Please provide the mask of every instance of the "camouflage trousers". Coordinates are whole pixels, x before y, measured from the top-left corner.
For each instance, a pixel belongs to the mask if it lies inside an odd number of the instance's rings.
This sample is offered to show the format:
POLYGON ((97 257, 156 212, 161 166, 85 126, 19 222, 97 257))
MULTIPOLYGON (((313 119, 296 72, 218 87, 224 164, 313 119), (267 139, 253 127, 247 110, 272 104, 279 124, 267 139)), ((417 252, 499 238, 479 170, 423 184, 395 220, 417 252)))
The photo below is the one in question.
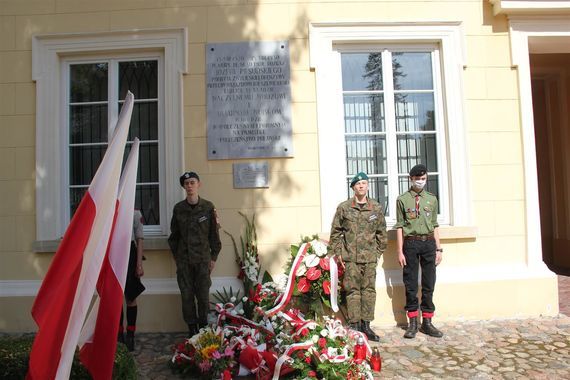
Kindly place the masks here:
POLYGON ((343 280, 343 284, 346 294, 348 317, 348 323, 354 323, 362 321, 371 321, 374 319, 374 314, 376 298, 376 291, 375 287, 377 262, 367 263, 363 263, 345 262, 346 267, 343 280))
POLYGON ((182 265, 177 264, 177 281, 181 292, 182 310, 184 319, 187 324, 194 324, 198 323, 203 324, 207 324, 207 316, 209 309, 209 293, 211 281, 208 262, 191 264, 186 263, 182 265))

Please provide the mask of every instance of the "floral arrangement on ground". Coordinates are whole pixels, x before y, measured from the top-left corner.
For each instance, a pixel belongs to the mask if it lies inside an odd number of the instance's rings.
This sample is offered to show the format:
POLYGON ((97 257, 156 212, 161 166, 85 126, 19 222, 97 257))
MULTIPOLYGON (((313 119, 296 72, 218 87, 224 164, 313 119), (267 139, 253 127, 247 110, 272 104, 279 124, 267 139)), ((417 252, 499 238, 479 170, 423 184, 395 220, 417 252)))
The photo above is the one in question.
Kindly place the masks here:
POLYGON ((170 365, 173 371, 185 377, 228 380, 240 376, 254 376, 258 380, 289 378, 302 379, 373 379, 368 359, 372 353, 366 337, 360 332, 346 328, 339 319, 327 316, 339 310, 336 299, 343 272, 328 250, 327 243, 315 237, 303 238, 300 244, 291 246, 291 260, 286 271, 286 283, 275 283, 267 272, 262 271, 258 254, 254 219, 250 220, 242 214, 246 224, 246 237, 240 237, 240 252, 235 240, 231 235, 244 288, 243 296, 232 289, 217 293, 215 307, 216 321, 185 341, 175 345, 170 365), (308 313, 312 318, 308 318, 300 309, 292 307, 292 299, 300 295, 301 304, 309 302, 308 313))

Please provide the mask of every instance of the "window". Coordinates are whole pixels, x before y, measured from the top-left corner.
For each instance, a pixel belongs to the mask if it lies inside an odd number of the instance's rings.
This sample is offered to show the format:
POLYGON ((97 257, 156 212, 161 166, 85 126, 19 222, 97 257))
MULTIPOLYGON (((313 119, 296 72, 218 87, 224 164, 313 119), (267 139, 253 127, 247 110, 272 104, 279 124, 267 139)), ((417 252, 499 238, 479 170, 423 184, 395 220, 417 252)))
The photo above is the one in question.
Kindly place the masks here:
POLYGON ((463 117, 462 67, 465 54, 462 26, 459 22, 403 23, 368 23, 312 23, 309 28, 309 35, 311 67, 315 70, 321 194, 321 220, 323 232, 329 229, 337 204, 352 195, 348 185, 350 178, 359 171, 365 171, 371 177, 369 195, 375 198, 385 207, 388 226, 395 224, 395 206, 397 196, 408 188, 408 171, 417 163, 425 163, 430 174, 428 189, 439 197, 438 219, 441 225, 470 227, 472 216, 468 177, 469 169, 466 147, 466 132, 463 117))
POLYGON ((159 116, 162 105, 161 92, 162 80, 159 80, 159 74, 162 70, 162 57, 140 58, 95 60, 91 62, 67 60, 65 66, 68 87, 67 106, 68 133, 69 211, 72 216, 92 179, 104 154, 115 124, 109 121, 117 120, 128 90, 134 94, 135 99, 124 160, 125 161, 135 136, 140 139, 140 148, 136 192, 135 208, 141 210, 145 223, 145 228, 151 229, 160 225, 161 203, 160 191, 161 161, 159 154, 163 125, 159 116))
POLYGON ((36 245, 40 251, 54 246, 50 243, 61 238, 82 195, 89 183, 105 151, 127 90, 134 93, 135 101, 128 138, 130 142, 137 136, 141 140, 136 205, 144 215, 147 236, 168 234, 172 207, 183 196, 177 179, 183 171, 183 120, 182 75, 187 72, 187 31, 184 27, 144 30, 34 36, 32 44, 32 75, 36 83, 37 101, 36 124, 36 245))
MULTIPOLYGON (((346 185, 348 197, 353 195, 349 185, 351 178, 361 170, 369 175, 369 196, 375 198, 384 208, 386 216, 390 221, 395 214, 395 201, 398 195, 409 188, 408 179, 409 170, 418 163, 426 164, 429 172, 428 190, 440 198, 440 186, 446 188, 445 177, 439 171, 438 159, 445 156, 442 149, 444 137, 440 132, 440 95, 437 90, 440 76, 437 67, 438 52, 436 48, 375 48, 370 51, 339 49, 341 60, 344 125, 344 138, 346 150, 346 185)), ((445 199, 441 199, 439 212, 440 218, 445 220, 445 199)))

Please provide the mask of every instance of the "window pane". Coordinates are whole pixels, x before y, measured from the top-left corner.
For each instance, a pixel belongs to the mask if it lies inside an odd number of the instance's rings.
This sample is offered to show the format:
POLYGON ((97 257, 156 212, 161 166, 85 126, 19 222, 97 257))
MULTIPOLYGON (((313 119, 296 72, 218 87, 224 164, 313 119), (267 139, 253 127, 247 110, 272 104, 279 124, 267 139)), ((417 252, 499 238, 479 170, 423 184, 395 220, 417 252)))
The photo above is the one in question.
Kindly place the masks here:
POLYGON ((69 159, 70 171, 70 185, 89 185, 101 161, 106 149, 106 145, 96 145, 94 146, 74 146, 70 147, 70 155, 69 159))
MULTIPOLYGON (((426 190, 435 195, 440 200, 439 193, 439 176, 435 174, 428 174, 428 180, 426 186, 426 190)), ((400 176, 399 179, 399 192, 400 194, 410 189, 411 185, 409 181, 409 176, 400 176)), ((439 201, 438 204, 439 207, 439 201)), ((438 211, 439 214, 439 208, 438 211)))
MULTIPOLYGON (((369 181, 369 187, 368 196, 372 199, 374 199, 378 201, 382 207, 385 216, 388 216, 388 182, 387 178, 383 177, 370 177, 368 183, 369 181)), ((354 196, 354 193, 350 186, 351 177, 347 179, 347 192, 349 198, 354 196)))
POLYGON ((87 191, 88 187, 86 186, 87 187, 78 188, 74 188, 70 189, 70 211, 72 212, 69 214, 73 216, 82 198, 86 191, 87 191))
MULTIPOLYGON (((159 182, 158 153, 158 143, 141 143, 139 146, 139 160, 137 178, 136 183, 159 182)), ((123 159, 123 168, 125 164, 133 144, 128 142, 123 159)))
POLYGON ((136 99, 154 99, 158 98, 158 61, 153 60, 151 61, 142 61, 120 62, 119 65, 119 99, 124 101, 127 91, 129 90, 133 93, 136 99))
POLYGON ((394 90, 433 90, 433 84, 431 54, 430 52, 394 52, 392 55, 393 76, 394 90))
POLYGON ((438 172, 437 162, 436 141, 436 136, 433 134, 406 134, 397 136, 398 162, 398 169, 399 173, 408 173, 411 168, 417 164, 425 164, 429 172, 438 172))
POLYGON ((395 102, 396 124, 397 131, 435 131, 434 114, 434 102, 432 93, 421 93, 417 94, 411 93, 400 93, 395 95, 395 102))
POLYGON ((346 136, 347 175, 353 176, 362 171, 368 174, 387 174, 386 145, 386 141, 385 136, 377 135, 369 136, 346 136))
POLYGON ((381 53, 343 53, 341 56, 342 71, 343 91, 382 90, 383 86, 382 79, 382 66, 381 53))
MULTIPOLYGON (((134 103, 129 130, 128 140, 132 141, 136 136, 141 140, 158 140, 158 102, 154 101, 152 102, 138 103, 134 103)), ((119 111, 122 109, 124 102, 119 105, 119 111)))
POLYGON ((381 93, 376 95, 344 95, 344 107, 345 129, 345 133, 372 132, 385 132, 384 97, 381 93))
POLYGON ((73 144, 84 143, 107 142, 107 136, 108 127, 107 118, 107 105, 96 105, 74 105, 70 106, 70 118, 69 122, 70 134, 70 143, 73 144))
POLYGON ((108 63, 94 63, 90 64, 76 64, 70 65, 70 102, 82 102, 107 101, 107 92, 108 86, 107 82, 108 78, 108 63))
POLYGON ((135 208, 141 211, 146 225, 156 225, 160 224, 159 199, 159 185, 137 185, 135 204, 135 208))

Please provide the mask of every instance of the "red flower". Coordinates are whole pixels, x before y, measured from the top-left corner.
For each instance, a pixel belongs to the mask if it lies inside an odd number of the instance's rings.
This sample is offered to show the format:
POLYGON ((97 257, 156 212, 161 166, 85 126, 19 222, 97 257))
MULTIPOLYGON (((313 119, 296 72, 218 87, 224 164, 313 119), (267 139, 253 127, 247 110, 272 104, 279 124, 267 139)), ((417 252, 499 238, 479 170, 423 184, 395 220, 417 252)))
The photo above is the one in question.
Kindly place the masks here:
POLYGON ((316 378, 317 376, 316 372, 312 370, 310 371, 309 371, 307 375, 312 378, 316 378))
POLYGON ((223 371, 222 376, 222 380, 232 380, 232 378, 231 373, 229 369, 227 369, 223 371))
POLYGON ((297 355, 299 359, 302 359, 304 356, 303 352, 299 351, 297 355))
POLYGON ((301 336, 305 337, 306 336, 308 335, 308 329, 306 328, 302 329, 300 332, 301 336))
POLYGON ((321 271, 316 267, 312 267, 308 269, 306 276, 306 278, 312 281, 317 280, 321 275, 321 271))
POLYGON ((330 270, 330 263, 329 258, 325 257, 326 258, 321 258, 319 262, 319 265, 322 269, 327 271, 330 270))
POLYGON ((310 287, 310 285, 306 277, 301 277, 298 282, 297 284, 297 288, 299 292, 303 293, 307 293, 309 291, 310 287))
POLYGON ((323 289, 325 294, 327 295, 331 294, 330 293, 331 284, 329 280, 325 280, 324 282, 323 280, 323 289))
POLYGON ((307 357, 306 356, 304 360, 307 364, 311 364, 311 358, 312 357, 308 356, 307 357))
POLYGON ((325 348, 327 344, 327 340, 323 337, 321 337, 320 339, 319 337, 318 343, 319 347, 324 348, 325 348))

